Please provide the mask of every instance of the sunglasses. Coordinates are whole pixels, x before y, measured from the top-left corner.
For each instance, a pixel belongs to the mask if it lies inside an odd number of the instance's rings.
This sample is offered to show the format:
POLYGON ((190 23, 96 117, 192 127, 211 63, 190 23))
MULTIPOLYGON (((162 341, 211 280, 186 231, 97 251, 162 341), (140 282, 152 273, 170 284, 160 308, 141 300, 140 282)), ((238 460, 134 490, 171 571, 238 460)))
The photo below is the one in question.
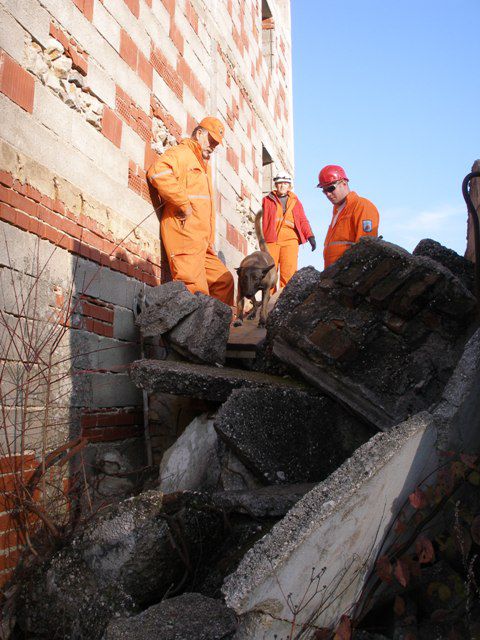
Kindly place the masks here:
POLYGON ((324 188, 322 188, 322 192, 325 194, 328 193, 332 193, 337 187, 339 183, 338 182, 334 184, 324 188))

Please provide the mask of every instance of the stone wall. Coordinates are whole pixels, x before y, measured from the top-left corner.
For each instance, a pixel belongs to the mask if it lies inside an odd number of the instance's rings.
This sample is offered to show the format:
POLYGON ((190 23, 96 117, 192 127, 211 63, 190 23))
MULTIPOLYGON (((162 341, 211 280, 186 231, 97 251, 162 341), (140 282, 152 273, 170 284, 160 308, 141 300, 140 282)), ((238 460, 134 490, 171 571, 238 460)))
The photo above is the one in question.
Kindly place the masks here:
MULTIPOLYGON (((205 114, 217 115, 226 123, 226 143, 211 160, 217 196, 217 249, 229 267, 235 267, 254 244, 246 232, 251 212, 258 208, 262 193, 262 157, 265 148, 277 166, 293 172, 293 135, 291 92, 290 6, 287 0, 225 0, 24 0, 0 0, 0 274, 2 281, 0 337, 2 348, 2 401, 10 408, 1 433, 0 480, 5 489, 19 475, 31 473, 41 455, 78 437, 97 443, 120 443, 130 438, 141 443, 143 424, 141 397, 128 380, 125 367, 140 354, 132 313, 135 297, 144 287, 155 286, 168 275, 162 270, 158 219, 144 175, 154 156, 187 135, 205 114), (43 378, 28 401, 28 439, 19 434, 18 411, 27 405, 22 394, 37 369, 43 378)), ((0 583, 4 583, 16 561, 16 541, 6 499, 0 505, 0 583)))

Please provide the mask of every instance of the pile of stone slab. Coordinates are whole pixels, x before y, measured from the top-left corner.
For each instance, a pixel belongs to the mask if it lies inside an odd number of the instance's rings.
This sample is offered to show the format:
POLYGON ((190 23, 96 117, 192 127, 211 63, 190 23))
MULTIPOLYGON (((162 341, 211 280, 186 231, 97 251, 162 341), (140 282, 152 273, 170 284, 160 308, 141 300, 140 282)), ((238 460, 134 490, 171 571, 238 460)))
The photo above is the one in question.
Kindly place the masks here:
POLYGON ((480 377, 480 335, 471 339, 452 384, 451 376, 477 323, 469 264, 428 241, 414 255, 381 240, 363 239, 322 274, 310 267, 300 270, 284 289, 267 321, 267 335, 255 372, 223 367, 231 315, 230 308, 202 294, 191 295, 182 283, 174 282, 155 288, 138 320, 144 339, 160 337, 177 355, 161 360, 145 359, 132 363, 130 375, 135 384, 150 396, 191 398, 203 406, 176 435, 171 446, 163 451, 157 487, 99 514, 86 529, 46 563, 36 568, 24 584, 18 616, 23 633, 37 637, 120 638, 141 640, 145 637, 262 639, 293 636, 292 608, 299 606, 298 620, 314 628, 331 625, 354 603, 371 562, 400 505, 424 473, 431 472, 438 443, 472 442, 478 430, 472 426, 472 415, 480 415, 479 394, 473 392, 480 377), (459 421, 464 405, 470 421, 467 431, 459 421))
MULTIPOLYGON (((276 358, 307 381, 349 408, 377 429, 386 430, 411 415, 429 407, 438 400, 457 362, 475 321, 476 301, 468 287, 438 260, 446 254, 436 247, 437 259, 411 254, 397 246, 380 240, 364 238, 333 265, 321 273, 296 274, 300 287, 292 279, 269 319, 267 341, 276 358)), ((458 256, 456 262, 450 259, 451 268, 467 262, 458 256)), ((466 268, 462 273, 462 279, 468 281, 466 268)))

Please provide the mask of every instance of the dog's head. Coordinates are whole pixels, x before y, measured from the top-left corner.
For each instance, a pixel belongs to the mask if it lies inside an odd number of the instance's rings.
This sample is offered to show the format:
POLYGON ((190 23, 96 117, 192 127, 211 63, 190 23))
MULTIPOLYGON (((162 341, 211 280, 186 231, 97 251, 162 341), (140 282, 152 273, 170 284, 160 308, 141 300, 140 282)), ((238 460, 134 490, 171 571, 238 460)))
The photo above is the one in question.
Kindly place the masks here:
POLYGON ((257 291, 261 288, 265 277, 271 269, 276 266, 273 264, 266 267, 256 267, 252 266, 244 267, 239 266, 236 270, 238 277, 238 284, 241 294, 245 297, 250 297, 255 295, 257 291))

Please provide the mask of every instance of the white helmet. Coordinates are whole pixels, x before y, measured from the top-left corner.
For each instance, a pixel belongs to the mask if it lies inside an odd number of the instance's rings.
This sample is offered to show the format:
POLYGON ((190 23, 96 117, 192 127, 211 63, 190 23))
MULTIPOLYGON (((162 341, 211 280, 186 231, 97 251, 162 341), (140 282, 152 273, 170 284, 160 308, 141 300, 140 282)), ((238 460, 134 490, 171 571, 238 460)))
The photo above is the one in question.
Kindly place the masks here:
POLYGON ((273 178, 273 182, 276 184, 278 182, 287 182, 291 184, 292 184, 292 177, 287 172, 281 171, 277 173, 277 175, 273 178))

